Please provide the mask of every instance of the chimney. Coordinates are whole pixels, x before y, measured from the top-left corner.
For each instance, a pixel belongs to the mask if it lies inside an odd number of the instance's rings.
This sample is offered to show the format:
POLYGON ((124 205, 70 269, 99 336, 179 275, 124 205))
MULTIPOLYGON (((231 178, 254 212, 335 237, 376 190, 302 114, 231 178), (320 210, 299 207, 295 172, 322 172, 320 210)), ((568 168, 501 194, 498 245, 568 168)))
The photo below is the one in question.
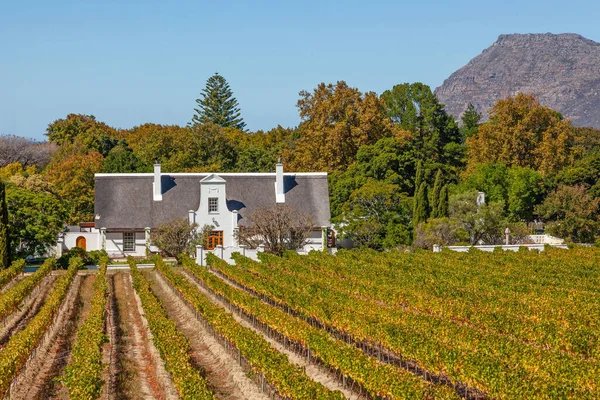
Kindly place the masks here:
POLYGON ((276 203, 285 203, 284 180, 283 170, 283 166, 281 157, 280 156, 276 165, 276 180, 275 185, 276 199, 276 203))
POLYGON ((154 172, 153 193, 153 200, 156 201, 162 201, 162 192, 161 171, 161 167, 160 163, 156 163, 155 165, 154 163, 154 172))

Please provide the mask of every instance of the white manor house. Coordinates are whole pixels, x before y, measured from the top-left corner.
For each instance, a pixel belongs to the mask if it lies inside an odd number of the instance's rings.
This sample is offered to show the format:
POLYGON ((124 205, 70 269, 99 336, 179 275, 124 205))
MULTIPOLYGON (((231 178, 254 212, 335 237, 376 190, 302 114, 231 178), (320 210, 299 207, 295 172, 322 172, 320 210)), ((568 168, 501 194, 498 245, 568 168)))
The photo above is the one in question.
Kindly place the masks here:
POLYGON ((68 231, 61 236, 57 248, 59 255, 75 246, 90 250, 105 249, 110 257, 143 256, 159 250, 150 244, 152 228, 179 217, 187 217, 191 223, 197 223, 200 230, 205 224, 214 226, 205 246, 208 251, 218 246, 234 251, 239 250, 235 232, 246 223, 244 217, 254 210, 278 204, 286 204, 310 216, 315 226, 303 251, 322 250, 327 244, 326 230, 330 225, 330 211, 327 173, 320 172, 300 173, 284 173, 282 163, 278 161, 275 173, 162 173, 160 164, 154 164, 154 173, 115 173, 95 175, 95 223, 68 227, 68 231))

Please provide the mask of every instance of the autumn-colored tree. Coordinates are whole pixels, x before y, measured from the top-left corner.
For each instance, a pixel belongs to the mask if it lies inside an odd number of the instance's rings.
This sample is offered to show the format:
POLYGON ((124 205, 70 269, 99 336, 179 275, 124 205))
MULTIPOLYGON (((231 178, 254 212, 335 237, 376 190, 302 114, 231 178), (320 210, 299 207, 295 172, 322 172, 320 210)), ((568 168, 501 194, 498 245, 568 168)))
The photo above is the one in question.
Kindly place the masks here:
POLYGON ((4 182, 0 181, 0 270, 3 269, 8 268, 10 261, 10 250, 8 226, 8 210, 6 202, 6 190, 4 182))
POLYGON ((151 170, 152 165, 158 160, 164 162, 172 157, 180 147, 179 144, 188 133, 188 129, 174 125, 163 125, 147 123, 123 132, 122 134, 130 147, 146 169, 151 170))
POLYGON ((300 98, 297 104, 302 122, 299 127, 301 137, 292 155, 294 168, 300 170, 321 170, 328 171, 345 170, 353 161, 360 146, 374 143, 379 139, 386 136, 392 136, 396 130, 386 115, 384 102, 374 93, 370 92, 363 95, 358 89, 349 87, 344 81, 340 81, 335 84, 327 84, 321 83, 313 92, 303 91, 299 92, 300 98))
POLYGON ((479 126, 478 132, 468 139, 468 170, 478 163, 496 162, 511 166, 529 167, 543 174, 555 173, 571 161, 571 150, 573 143, 573 133, 569 121, 562 118, 559 113, 547 107, 541 105, 533 95, 519 94, 517 96, 498 101, 490 111, 490 121, 479 126))
POLYGON ((53 160, 46 170, 46 176, 49 182, 54 185, 58 194, 68 204, 70 213, 69 222, 75 224, 84 221, 93 221, 94 213, 94 174, 101 171, 103 159, 102 155, 97 152, 90 152, 84 155, 77 154, 72 155, 62 160, 53 160))

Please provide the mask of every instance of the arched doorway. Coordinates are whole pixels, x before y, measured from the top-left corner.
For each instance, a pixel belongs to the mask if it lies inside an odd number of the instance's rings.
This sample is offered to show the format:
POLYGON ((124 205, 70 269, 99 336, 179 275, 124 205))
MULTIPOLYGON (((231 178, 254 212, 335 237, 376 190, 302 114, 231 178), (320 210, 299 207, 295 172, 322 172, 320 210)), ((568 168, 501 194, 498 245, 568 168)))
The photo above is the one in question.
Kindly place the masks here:
POLYGON ((83 248, 81 249, 86 250, 86 238, 82 236, 81 236, 76 239, 76 247, 83 248))

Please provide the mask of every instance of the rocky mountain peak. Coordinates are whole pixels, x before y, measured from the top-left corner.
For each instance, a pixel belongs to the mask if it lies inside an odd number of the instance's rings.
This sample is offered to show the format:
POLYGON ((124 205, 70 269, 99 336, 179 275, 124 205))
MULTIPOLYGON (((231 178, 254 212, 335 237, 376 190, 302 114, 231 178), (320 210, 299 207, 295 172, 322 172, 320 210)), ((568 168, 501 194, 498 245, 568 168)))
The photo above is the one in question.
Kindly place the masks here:
POLYGON ((572 33, 558 34, 544 33, 546 34, 503 34, 489 47, 463 67, 452 74, 435 92, 441 102, 451 114, 459 118, 470 102, 487 118, 488 109, 500 99, 515 95, 520 92, 533 94, 539 98, 540 102, 560 112, 577 126, 587 126, 600 128, 600 43, 572 33))

